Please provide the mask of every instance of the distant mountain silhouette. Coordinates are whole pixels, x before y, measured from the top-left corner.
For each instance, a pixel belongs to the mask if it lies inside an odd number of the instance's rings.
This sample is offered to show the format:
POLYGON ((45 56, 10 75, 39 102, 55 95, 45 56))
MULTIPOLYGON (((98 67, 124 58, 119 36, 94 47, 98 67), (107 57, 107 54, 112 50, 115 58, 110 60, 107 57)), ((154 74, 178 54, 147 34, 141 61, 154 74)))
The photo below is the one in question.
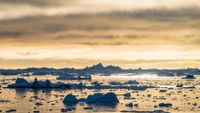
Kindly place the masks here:
POLYGON ((111 65, 105 66, 101 63, 98 63, 98 64, 87 67, 82 69, 68 68, 63 68, 59 69, 42 67, 43 68, 34 68, 16 69, 0 69, 0 75, 23 75, 28 73, 31 75, 65 75, 67 76, 69 74, 81 75, 82 76, 94 74, 109 75, 115 73, 132 73, 133 75, 136 74, 156 74, 160 76, 184 76, 188 74, 195 75, 200 75, 200 70, 197 68, 179 69, 144 69, 140 68, 136 69, 123 69, 120 67, 111 65))

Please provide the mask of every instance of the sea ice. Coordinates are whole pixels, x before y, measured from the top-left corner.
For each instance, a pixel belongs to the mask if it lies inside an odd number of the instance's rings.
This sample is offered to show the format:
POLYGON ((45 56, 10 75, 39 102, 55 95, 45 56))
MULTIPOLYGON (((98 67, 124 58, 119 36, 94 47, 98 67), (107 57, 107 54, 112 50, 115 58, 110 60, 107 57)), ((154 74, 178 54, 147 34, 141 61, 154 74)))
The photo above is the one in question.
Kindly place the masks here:
POLYGON ((100 93, 96 93, 92 95, 89 95, 86 100, 87 105, 88 104, 103 105, 117 105, 115 104, 119 103, 119 101, 115 93, 110 92, 105 94, 100 93))
POLYGON ((69 105, 73 105, 79 102, 78 101, 78 100, 75 95, 69 94, 64 98, 63 103, 69 105))

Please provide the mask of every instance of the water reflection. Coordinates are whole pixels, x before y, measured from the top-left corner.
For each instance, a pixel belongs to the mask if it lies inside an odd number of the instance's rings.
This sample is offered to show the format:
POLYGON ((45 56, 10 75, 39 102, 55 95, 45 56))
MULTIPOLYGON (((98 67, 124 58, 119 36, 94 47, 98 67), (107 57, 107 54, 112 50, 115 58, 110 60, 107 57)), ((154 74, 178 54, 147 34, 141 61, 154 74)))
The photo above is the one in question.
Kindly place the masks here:
POLYGON ((16 91, 16 95, 17 97, 20 96, 26 96, 27 93, 29 89, 23 88, 16 88, 15 91, 16 91))
MULTIPOLYGON (((173 112, 175 107, 177 106, 179 110, 189 112, 193 108, 196 112, 200 104, 197 98, 200 98, 198 94, 200 93, 199 88, 194 89, 186 89, 182 88, 174 89, 165 87, 160 88, 167 91, 166 93, 160 92, 160 89, 156 88, 148 89, 144 91, 140 91, 121 89, 112 90, 110 89, 100 90, 102 89, 79 89, 75 90, 55 89, 41 89, 21 88, 11 89, 5 88, 1 88, 2 92, 0 95, 1 100, 10 100, 11 102, 4 103, 0 103, 0 110, 7 111, 5 110, 16 109, 18 113, 26 113, 35 111, 39 111, 43 113, 48 112, 61 112, 62 108, 64 111, 65 109, 69 110, 75 108, 76 108, 75 112, 87 113, 100 112, 119 112, 122 110, 155 110, 154 106, 158 105, 161 101, 165 102, 169 102, 173 104, 173 108, 168 108, 169 111, 173 112), (63 104, 63 97, 71 93, 77 96, 78 99, 82 98, 86 98, 88 95, 93 94, 98 92, 103 93, 112 92, 116 93, 120 101, 120 103, 115 106, 102 106, 88 105, 85 103, 79 103, 75 105, 71 106, 63 104), (130 102, 140 105, 138 107, 128 108, 125 105, 130 102), (125 100, 123 94, 127 92, 131 93, 131 98, 125 100), (188 105, 187 102, 197 103, 197 106, 193 106, 193 104, 188 105), (165 100, 160 100, 162 96, 165 100)), ((145 79, 137 78, 137 81, 142 84, 150 84, 160 86, 158 85, 170 86, 174 86, 178 83, 182 83, 186 85, 189 84, 194 84, 198 85, 200 78, 195 79, 197 80, 189 81, 178 78, 168 78, 156 79, 158 78, 152 79, 145 79)), ((95 79, 99 82, 101 82, 104 84, 108 84, 110 81, 117 80, 121 82, 126 82, 123 80, 136 80, 136 78, 128 76, 124 76, 124 79, 113 75, 113 76, 102 78, 100 77, 95 79)), ((14 82, 10 80, 13 77, 7 77, 9 78, 4 77, 8 84, 14 82)), ((38 79, 44 79, 44 77, 38 77, 38 79)), ((165 110, 167 109, 162 109, 165 110)))

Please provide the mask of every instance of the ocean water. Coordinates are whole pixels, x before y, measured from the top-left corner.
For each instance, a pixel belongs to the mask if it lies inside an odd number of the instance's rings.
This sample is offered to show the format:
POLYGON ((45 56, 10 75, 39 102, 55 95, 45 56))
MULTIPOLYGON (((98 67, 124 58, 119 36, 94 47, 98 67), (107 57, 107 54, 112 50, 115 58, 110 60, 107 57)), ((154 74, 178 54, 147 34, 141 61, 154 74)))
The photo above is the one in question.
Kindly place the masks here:
MULTIPOLYGON (((60 113, 62 109, 75 108, 75 110, 69 112, 85 113, 102 112, 119 112, 123 110, 132 111, 132 110, 141 111, 145 111, 162 110, 172 112, 183 112, 187 113, 189 112, 200 113, 200 87, 192 88, 175 88, 176 83, 182 83, 185 85, 191 85, 200 86, 200 79, 198 76, 196 80, 185 80, 178 77, 162 77, 155 75, 131 75, 115 74, 117 75, 105 76, 101 76, 93 75, 93 81, 81 81, 87 84, 96 81, 100 82, 104 84, 107 84, 112 81, 124 82, 130 80, 137 80, 141 85, 164 86, 159 88, 150 88, 146 90, 142 91, 123 89, 108 89, 96 90, 92 89, 74 90, 73 89, 69 90, 44 89, 12 89, 6 88, 7 85, 14 82, 16 78, 22 76, 6 76, 0 75, 0 110, 5 113, 8 110, 14 109, 18 113, 38 112, 45 113, 51 112, 54 113, 60 113), (63 99, 66 95, 71 93, 77 96, 77 98, 85 98, 89 95, 99 92, 103 93, 112 92, 116 93, 119 99, 120 103, 115 106, 100 106, 88 105, 84 103, 79 103, 73 106, 68 106, 62 103, 63 99), (163 108, 158 106, 159 103, 172 103, 173 106, 169 108, 163 108), (131 92, 131 98, 124 98, 123 94, 131 92), (139 105, 131 108, 125 105, 128 103, 131 103, 139 105), (86 107, 91 107, 94 109, 83 109, 86 107), (160 92, 160 90, 166 90, 166 92, 160 92)), ((39 76, 23 77, 29 81, 31 81, 36 77, 40 80, 50 79, 53 82, 59 82, 56 80, 56 76, 48 76, 39 76)), ((76 83, 81 82, 79 81, 61 81, 67 83, 76 83)))

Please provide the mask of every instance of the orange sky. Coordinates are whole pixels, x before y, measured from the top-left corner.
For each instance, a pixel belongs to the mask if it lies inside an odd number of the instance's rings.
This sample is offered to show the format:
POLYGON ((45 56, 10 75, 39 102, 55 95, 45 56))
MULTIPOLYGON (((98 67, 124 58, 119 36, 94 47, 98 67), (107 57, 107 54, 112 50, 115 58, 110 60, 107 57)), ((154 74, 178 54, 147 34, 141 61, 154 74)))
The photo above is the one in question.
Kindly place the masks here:
POLYGON ((147 68, 173 68, 200 67, 200 51, 199 47, 200 41, 200 18, 199 3, 195 0, 184 0, 175 2, 171 0, 140 0, 142 1, 134 0, 109 0, 71 0, 67 1, 39 0, 32 1, 18 0, 14 0, 8 1, 0 0, 0 68, 14 68, 37 67, 54 67, 58 68, 67 67, 82 67, 100 62, 107 64, 112 64, 119 65, 126 68, 136 68, 140 67, 147 68))

